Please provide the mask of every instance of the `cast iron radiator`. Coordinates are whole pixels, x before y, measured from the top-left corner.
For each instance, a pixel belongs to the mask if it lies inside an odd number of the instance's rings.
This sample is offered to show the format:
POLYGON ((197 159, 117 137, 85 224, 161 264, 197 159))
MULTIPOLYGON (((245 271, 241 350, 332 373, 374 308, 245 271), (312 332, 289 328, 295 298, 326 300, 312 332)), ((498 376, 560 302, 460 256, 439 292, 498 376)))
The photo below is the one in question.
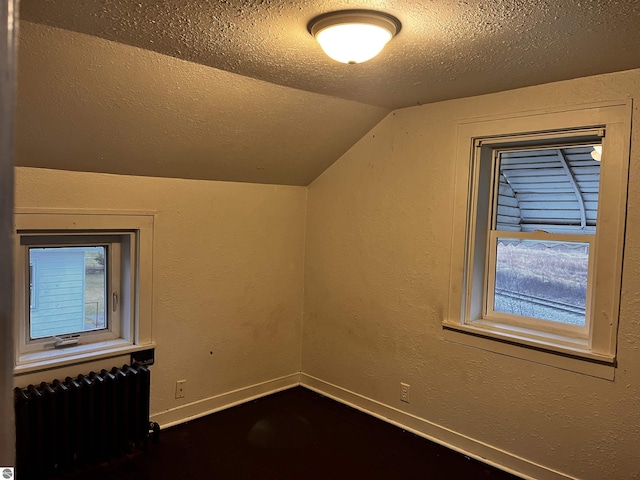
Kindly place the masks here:
POLYGON ((146 366, 126 366, 71 378, 15 389, 16 447, 16 474, 23 478, 42 478, 94 463, 107 461, 112 458, 147 448, 150 429, 157 435, 159 427, 149 422, 150 373, 146 366))

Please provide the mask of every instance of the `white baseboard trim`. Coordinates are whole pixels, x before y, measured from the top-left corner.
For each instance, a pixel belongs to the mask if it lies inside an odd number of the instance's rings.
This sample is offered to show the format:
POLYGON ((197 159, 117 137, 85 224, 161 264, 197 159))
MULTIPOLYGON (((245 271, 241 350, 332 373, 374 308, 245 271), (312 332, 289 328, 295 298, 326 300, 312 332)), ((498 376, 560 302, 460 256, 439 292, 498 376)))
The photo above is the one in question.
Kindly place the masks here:
POLYGON ((273 393, 300 385, 300 372, 289 375, 221 394, 194 402, 182 405, 150 416, 150 421, 158 423, 162 429, 166 428, 205 416, 273 393))
POLYGON ((152 415, 150 420, 159 424, 163 429, 205 416, 268 395, 300 385, 394 425, 467 456, 518 476, 526 480, 576 480, 576 478, 551 469, 426 420, 410 414, 307 374, 300 372, 267 381, 176 407, 172 409, 152 415))
POLYGON ((576 480, 575 478, 533 462, 426 420, 381 403, 307 374, 300 373, 300 382, 302 386, 411 432, 439 444, 470 457, 528 480, 576 480))

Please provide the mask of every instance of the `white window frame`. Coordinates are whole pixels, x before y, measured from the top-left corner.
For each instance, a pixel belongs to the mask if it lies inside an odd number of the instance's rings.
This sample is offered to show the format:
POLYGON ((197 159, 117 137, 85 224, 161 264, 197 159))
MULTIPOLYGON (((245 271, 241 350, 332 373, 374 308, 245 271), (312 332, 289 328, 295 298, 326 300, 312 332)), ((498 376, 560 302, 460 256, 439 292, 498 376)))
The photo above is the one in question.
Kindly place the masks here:
MULTIPOLYGON (((552 111, 528 112, 519 115, 488 118, 459 123, 456 163, 452 248, 448 307, 443 325, 446 340, 612 380, 615 373, 618 323, 625 227, 631 123, 631 100, 616 102, 609 102, 552 111), (587 308, 591 313, 586 335, 562 328, 544 329, 535 324, 521 325, 502 321, 499 315, 485 315, 486 264, 489 260, 488 237, 490 227, 487 216, 491 175, 480 178, 480 162, 496 150, 514 145, 548 145, 553 142, 577 141, 603 135, 598 214, 598 226, 590 248, 590 277, 587 308)), ((580 235, 582 242, 589 235, 580 235)))
POLYGON ((605 134, 603 128, 580 129, 561 132, 535 133, 533 140, 519 134, 517 137, 505 136, 494 138, 475 139, 476 147, 472 167, 477 170, 474 183, 480 186, 483 170, 490 175, 486 188, 474 188, 471 193, 475 220, 485 219, 486 226, 480 221, 475 221, 476 245, 468 245, 469 257, 474 259, 473 264, 467 266, 467 276, 471 278, 475 277, 473 289, 478 290, 481 271, 484 272, 482 291, 483 299, 479 307, 483 309, 479 311, 473 307, 474 300, 471 288, 467 291, 465 319, 475 318, 474 323, 493 330, 509 332, 516 328, 519 333, 526 332, 533 338, 544 339, 549 335, 555 335, 556 342, 584 348, 588 343, 590 325, 591 301, 595 255, 595 234, 571 234, 549 233, 541 231, 529 232, 510 232, 496 229, 497 217, 497 182, 499 157, 502 152, 511 150, 520 151, 527 149, 562 148, 572 145, 601 144, 601 135, 605 134), (498 238, 514 238, 526 240, 577 242, 589 244, 589 256, 586 311, 586 325, 582 327, 551 321, 502 313, 493 310, 495 290, 495 272, 498 238), (548 146, 541 147, 539 142, 548 142, 548 146), (532 147, 528 144, 532 141, 537 145, 532 147), (488 198, 484 207, 479 205, 488 198), (501 147, 506 144, 509 148, 501 147))
POLYGON ((48 369, 70 364, 125 354, 153 346, 152 335, 152 300, 153 234, 154 218, 152 214, 125 212, 84 212, 60 210, 17 209, 14 216, 15 235, 14 240, 14 301, 16 345, 15 370, 16 374, 48 369), (106 267, 110 283, 105 308, 110 310, 111 322, 106 330, 82 333, 77 337, 78 343, 60 348, 53 348, 51 337, 30 340, 29 324, 29 248, 52 245, 62 246, 87 245, 106 245, 109 250, 106 267))

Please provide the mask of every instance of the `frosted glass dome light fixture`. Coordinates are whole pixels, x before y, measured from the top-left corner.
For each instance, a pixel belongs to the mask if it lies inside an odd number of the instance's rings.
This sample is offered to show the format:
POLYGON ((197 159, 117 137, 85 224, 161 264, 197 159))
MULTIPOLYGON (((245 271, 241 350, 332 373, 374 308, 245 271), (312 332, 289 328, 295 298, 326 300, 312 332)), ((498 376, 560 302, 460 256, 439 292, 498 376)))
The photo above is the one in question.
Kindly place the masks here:
POLYGON ((401 23, 397 18, 385 13, 368 10, 344 10, 324 14, 316 17, 309 22, 308 27, 309 32, 314 36, 322 48, 329 57, 341 63, 353 64, 365 62, 379 54, 386 44, 400 31, 401 23))

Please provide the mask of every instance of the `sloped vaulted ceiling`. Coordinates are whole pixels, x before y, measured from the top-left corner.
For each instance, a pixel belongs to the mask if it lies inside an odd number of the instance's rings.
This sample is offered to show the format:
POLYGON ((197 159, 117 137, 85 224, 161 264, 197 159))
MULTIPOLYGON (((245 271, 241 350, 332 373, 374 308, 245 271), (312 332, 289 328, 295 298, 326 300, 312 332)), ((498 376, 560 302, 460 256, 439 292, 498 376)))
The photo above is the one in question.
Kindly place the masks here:
POLYGON ((268 83, 107 40, 23 21, 21 25, 17 109, 17 165, 122 174, 298 185, 307 185, 387 114, 386 109, 268 83))
POLYGON ((83 0, 22 0, 19 58, 18 126, 18 164, 44 167, 132 174, 307 185, 392 109, 571 78, 640 67, 640 3, 635 0, 501 0, 363 1, 231 0, 217 1, 83 0), (374 8, 398 16, 404 27, 378 58, 361 65, 339 65, 326 57, 305 29, 309 20, 320 13, 347 8, 374 8))

